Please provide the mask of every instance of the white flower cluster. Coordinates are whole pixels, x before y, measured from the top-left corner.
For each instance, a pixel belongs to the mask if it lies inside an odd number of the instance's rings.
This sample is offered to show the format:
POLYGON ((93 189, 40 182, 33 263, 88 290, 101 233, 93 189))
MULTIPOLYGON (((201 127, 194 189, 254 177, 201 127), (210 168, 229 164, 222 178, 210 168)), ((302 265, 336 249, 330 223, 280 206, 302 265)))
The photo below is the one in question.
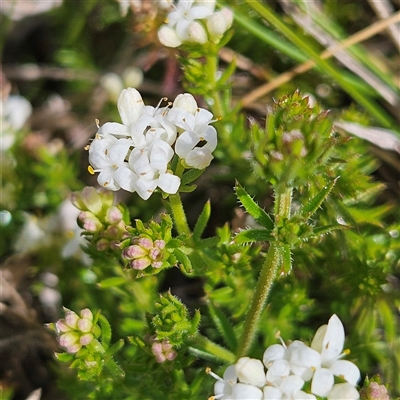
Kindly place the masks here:
POLYGON ((269 347, 264 352, 263 361, 246 357, 240 358, 235 365, 228 366, 222 379, 208 370, 208 372, 217 379, 214 388, 215 395, 210 399, 231 400, 244 400, 248 399, 255 400, 290 399, 296 400, 311 399, 316 399, 316 396, 325 397, 329 400, 359 400, 359 394, 355 386, 360 378, 360 372, 357 366, 351 362, 341 359, 347 352, 342 352, 345 337, 343 325, 337 316, 333 315, 330 319, 328 324, 320 327, 315 334, 310 347, 300 341, 293 341, 289 346, 276 344, 269 347), (340 383, 335 383, 335 377, 339 378, 340 383))
POLYGON ((166 46, 175 48, 185 43, 196 43, 203 44, 210 40, 218 42, 225 32, 231 27, 233 20, 233 12, 227 8, 224 8, 219 11, 214 12, 216 0, 179 0, 176 4, 172 4, 173 10, 167 15, 167 23, 160 28, 158 32, 158 36, 161 43, 166 46))
POLYGON ((217 144, 217 133, 214 127, 209 125, 213 120, 213 115, 208 111, 199 107, 191 94, 179 94, 173 103, 172 108, 145 106, 140 93, 134 88, 123 89, 118 99, 118 108, 122 123, 108 122, 101 126, 89 148, 89 169, 91 173, 99 172, 98 183, 105 188, 115 191, 121 188, 130 192, 137 192, 142 199, 147 200, 157 187, 169 194, 175 194, 180 186, 180 177, 176 175, 169 169, 171 161, 175 153, 183 161, 183 165, 188 168, 203 169, 208 166, 213 158, 212 153, 215 149, 217 144))

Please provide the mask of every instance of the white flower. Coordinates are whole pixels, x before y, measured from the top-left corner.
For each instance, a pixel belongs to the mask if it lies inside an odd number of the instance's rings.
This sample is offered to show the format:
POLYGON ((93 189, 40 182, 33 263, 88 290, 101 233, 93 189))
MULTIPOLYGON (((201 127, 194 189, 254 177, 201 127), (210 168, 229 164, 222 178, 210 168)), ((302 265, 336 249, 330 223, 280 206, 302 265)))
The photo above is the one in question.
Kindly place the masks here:
POLYGON ((167 16, 168 26, 172 28, 175 28, 177 35, 182 41, 186 41, 190 40, 188 30, 192 22, 196 20, 203 19, 207 17, 213 13, 214 9, 215 2, 208 2, 208 6, 205 2, 197 5, 194 0, 180 0, 176 5, 174 10, 167 16))
POLYGON ((185 161, 188 166, 198 169, 203 169, 208 166, 213 158, 212 153, 215 149, 217 145, 217 134, 215 128, 209 125, 212 121, 213 114, 206 110, 199 107, 193 115, 180 108, 172 108, 168 115, 168 119, 183 130, 176 142, 175 147, 176 154, 185 161))
POLYGON ((173 109, 179 108, 184 110, 188 112, 189 113, 194 115, 198 107, 197 103, 193 96, 192 95, 188 93, 183 93, 185 94, 178 94, 173 103, 173 109))
POLYGON ((129 169, 129 165, 125 160, 131 145, 131 140, 127 139, 117 139, 111 135, 102 138, 98 135, 91 144, 89 150, 89 162, 92 167, 89 169, 91 173, 100 172, 97 178, 99 184, 107 189, 115 191, 121 188, 131 192, 135 191, 135 183, 138 177, 134 172, 129 169))
POLYGON ((206 369, 206 372, 212 376, 217 380, 214 385, 214 391, 216 399, 226 400, 231 398, 232 394, 233 386, 237 384, 237 375, 235 371, 235 365, 229 365, 226 369, 223 375, 223 379, 214 373, 210 369, 206 369))
POLYGON ((173 150, 167 143, 161 140, 153 141, 153 144, 146 149, 135 148, 131 153, 129 160, 129 164, 138 177, 138 179, 135 183, 135 188, 140 197, 146 200, 150 197, 154 190, 159 187, 165 192, 171 194, 175 194, 179 188, 180 184, 180 178, 167 171, 167 166, 173 155, 173 150))
POLYGON ((334 381, 334 376, 338 376, 346 380, 350 385, 355 386, 360 378, 360 372, 357 366, 349 361, 339 359, 347 353, 342 353, 345 335, 343 326, 339 318, 334 314, 330 319, 327 325, 321 326, 317 331, 312 341, 311 346, 314 350, 318 351, 321 355, 321 366, 315 369, 314 375, 312 380, 311 391, 316 395, 326 397, 333 387, 334 381))
POLYGON ((240 382, 260 387, 264 386, 266 382, 264 368, 263 364, 260 360, 247 357, 241 357, 235 365, 235 370, 237 375, 240 382))

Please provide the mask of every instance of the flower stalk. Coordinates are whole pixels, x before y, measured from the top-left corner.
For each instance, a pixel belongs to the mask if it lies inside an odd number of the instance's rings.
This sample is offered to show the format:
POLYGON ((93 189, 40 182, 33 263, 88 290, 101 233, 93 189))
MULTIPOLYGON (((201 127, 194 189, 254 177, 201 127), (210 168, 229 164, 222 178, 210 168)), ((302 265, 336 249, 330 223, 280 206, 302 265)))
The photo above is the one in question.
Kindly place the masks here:
POLYGON ((257 332, 258 325, 262 311, 263 311, 269 294, 277 273, 279 267, 281 263, 281 258, 279 248, 279 244, 275 242, 272 242, 268 251, 266 259, 261 271, 256 287, 251 303, 249 311, 248 310, 244 324, 244 330, 238 347, 237 358, 243 357, 248 354, 257 332))

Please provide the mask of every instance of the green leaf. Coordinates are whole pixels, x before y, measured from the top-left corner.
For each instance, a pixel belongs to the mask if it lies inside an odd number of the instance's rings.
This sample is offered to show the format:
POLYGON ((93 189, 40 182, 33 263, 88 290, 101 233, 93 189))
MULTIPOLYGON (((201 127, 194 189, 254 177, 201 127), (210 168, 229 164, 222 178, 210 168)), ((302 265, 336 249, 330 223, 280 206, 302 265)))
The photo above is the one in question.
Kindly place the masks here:
POLYGON ((124 339, 120 339, 110 347, 107 351, 107 355, 111 356, 118 352, 120 350, 121 350, 124 345, 124 339))
POLYGON ((345 230, 350 228, 350 226, 338 224, 328 224, 330 225, 325 225, 320 227, 314 228, 312 233, 308 236, 311 237, 319 237, 332 233, 333 231, 340 230, 345 230))
POLYGON ((233 329, 232 323, 220 309, 216 307, 209 301, 208 306, 211 317, 215 325, 222 336, 226 344, 231 351, 235 352, 237 348, 237 339, 235 333, 233 329))
POLYGON ((111 335, 112 335, 110 323, 109 324, 108 320, 101 314, 100 313, 98 322, 99 322, 101 329, 101 342, 102 346, 106 349, 108 349, 111 339, 111 335))
POLYGON ((182 265, 186 273, 190 274, 191 272, 192 274, 193 267, 192 269, 192 264, 188 256, 181 250, 177 248, 173 250, 173 252, 177 259, 182 265))
POLYGON ((208 238, 204 239, 200 239, 197 243, 196 241, 195 244, 196 249, 210 248, 218 244, 220 240, 220 238, 216 236, 208 238))
POLYGON ((272 232, 265 229, 250 229, 248 230, 244 230, 240 232, 235 236, 234 241, 239 244, 253 242, 270 242, 274 240, 275 239, 271 233, 272 232))
POLYGON ((274 223, 271 218, 251 197, 237 181, 236 186, 236 193, 238 198, 248 213, 260 224, 268 230, 272 231, 274 227, 274 223))
POLYGON ((106 360, 105 358, 105 364, 107 368, 114 377, 124 377, 125 375, 125 373, 123 369, 111 358, 107 358, 106 360))
POLYGON ((202 235, 210 217, 211 212, 211 208, 210 201, 207 201, 197 221, 193 230, 193 237, 194 241, 195 241, 201 238, 201 234, 202 235))
POLYGON ((188 170, 187 172, 182 175, 181 182, 181 186, 184 186, 192 182, 202 175, 205 170, 203 169, 204 170, 193 169, 195 168, 188 170))
POLYGON ((98 286, 103 289, 106 288, 115 287, 124 284, 126 281, 127 280, 123 277, 113 277, 105 279, 98 283, 98 286))
POLYGON ((313 198, 303 207, 301 211, 301 215, 307 219, 314 214, 324 201, 327 197, 335 185, 338 178, 336 178, 329 183, 313 198))
POLYGON ((289 274, 291 272, 292 266, 291 257, 291 253, 289 245, 284 243, 279 243, 278 250, 280 254, 281 260, 282 269, 285 274, 289 274))
POLYGON ((66 353, 56 353, 56 359, 62 362, 69 362, 75 358, 74 354, 66 353))

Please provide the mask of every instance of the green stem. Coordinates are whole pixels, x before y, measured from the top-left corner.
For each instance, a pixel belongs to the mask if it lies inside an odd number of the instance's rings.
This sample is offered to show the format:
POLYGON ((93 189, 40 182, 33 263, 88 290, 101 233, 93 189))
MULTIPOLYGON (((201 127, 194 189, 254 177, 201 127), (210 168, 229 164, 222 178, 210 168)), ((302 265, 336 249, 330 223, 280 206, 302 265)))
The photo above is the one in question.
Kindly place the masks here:
MULTIPOLYGON (((251 304, 244 323, 244 331, 238 349, 238 357, 246 356, 250 349, 256 335, 259 322, 269 294, 275 279, 279 266, 281 266, 283 261, 282 256, 285 250, 279 242, 271 242, 266 259, 261 271, 252 300, 251 304)), ((284 222, 290 218, 290 214, 292 197, 292 187, 278 188, 275 191, 274 211, 276 228, 279 228, 284 222)))
POLYGON ((173 217, 178 234, 184 234, 188 236, 193 235, 189 227, 186 216, 181 199, 179 192, 175 194, 170 194, 169 197, 170 204, 173 217))
POLYGON ((248 354, 255 337, 260 319, 261 314, 264 308, 278 269, 281 262, 278 245, 276 242, 272 242, 269 249, 266 260, 262 268, 256 287, 252 301, 244 323, 244 331, 238 349, 238 358, 245 356, 248 354))
POLYGON ((233 364, 235 361, 235 355, 231 352, 223 347, 213 342, 207 338, 199 334, 197 334, 195 338, 195 345, 191 346, 192 352, 195 353, 205 353, 204 356, 207 357, 207 353, 220 360, 229 363, 233 364))
POLYGON ((212 48, 206 58, 206 67, 208 82, 210 86, 210 92, 213 99, 212 110, 215 116, 218 118, 222 117, 224 114, 221 97, 219 92, 217 89, 217 83, 218 61, 219 61, 218 54, 216 48, 212 48))

